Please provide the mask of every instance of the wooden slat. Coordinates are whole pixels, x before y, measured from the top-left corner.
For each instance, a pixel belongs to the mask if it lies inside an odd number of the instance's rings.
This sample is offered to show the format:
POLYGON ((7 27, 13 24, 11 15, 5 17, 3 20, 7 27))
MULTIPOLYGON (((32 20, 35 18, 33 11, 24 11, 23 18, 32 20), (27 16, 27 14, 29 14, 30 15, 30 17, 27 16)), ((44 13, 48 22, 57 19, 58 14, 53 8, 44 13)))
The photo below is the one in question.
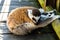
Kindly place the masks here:
POLYGON ((1 2, 3 0, 0 0, 0 4, 1 2))
POLYGON ((9 33, 10 33, 6 25, 6 23, 0 23, 0 34, 9 33))
POLYGON ((2 8, 1 12, 8 12, 6 13, 0 13, 0 21, 4 21, 7 20, 7 16, 9 11, 9 8, 11 0, 5 0, 2 8))
POLYGON ((40 35, 36 34, 32 34, 24 36, 17 36, 12 34, 8 34, 4 35, 5 34, 1 35, 0 36, 0 40, 57 40, 54 38, 54 34, 52 33, 48 33, 50 34, 38 34, 40 35))

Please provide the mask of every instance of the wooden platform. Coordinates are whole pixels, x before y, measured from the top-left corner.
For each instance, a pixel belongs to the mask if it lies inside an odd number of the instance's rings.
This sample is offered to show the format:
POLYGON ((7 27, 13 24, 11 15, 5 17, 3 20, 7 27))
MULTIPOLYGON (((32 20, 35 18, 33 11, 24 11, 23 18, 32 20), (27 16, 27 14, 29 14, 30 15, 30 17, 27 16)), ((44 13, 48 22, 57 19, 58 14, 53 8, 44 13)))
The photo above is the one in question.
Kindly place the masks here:
MULTIPOLYGON (((7 27, 6 22, 5 22, 10 11, 14 9, 15 8, 23 6, 31 6, 38 7, 40 6, 36 6, 40 4, 36 3, 36 0, 0 0, 0 21, 3 21, 1 22, 0 23, 0 40, 58 40, 58 39, 55 34, 53 30, 47 27, 46 28, 38 29, 35 30, 31 32, 33 33, 23 36, 17 36, 13 34, 10 32, 9 31, 7 27)), ((50 26, 51 26, 51 25, 50 24, 50 26)))
POLYGON ((37 29, 33 31, 32 33, 29 34, 24 36, 17 36, 17 35, 12 34, 11 32, 9 32, 8 28, 7 28, 6 23, 0 23, 0 40, 57 40, 58 38, 56 38, 56 36, 54 32, 49 32, 48 29, 43 29, 43 30, 42 29, 40 30, 40 29, 37 29), (44 30, 47 30, 47 31, 44 30), (40 32, 42 32, 40 33, 40 32), (47 32, 48 31, 48 32, 47 32))

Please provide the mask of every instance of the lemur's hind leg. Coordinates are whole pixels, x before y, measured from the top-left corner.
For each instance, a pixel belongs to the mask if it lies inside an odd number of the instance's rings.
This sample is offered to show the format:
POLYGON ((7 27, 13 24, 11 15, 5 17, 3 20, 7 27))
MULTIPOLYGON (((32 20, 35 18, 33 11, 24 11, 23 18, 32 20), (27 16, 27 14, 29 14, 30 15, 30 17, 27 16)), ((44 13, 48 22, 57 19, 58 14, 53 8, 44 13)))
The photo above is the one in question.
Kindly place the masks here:
POLYGON ((29 33, 34 29, 35 29, 35 28, 34 24, 30 23, 25 23, 18 25, 11 31, 15 34, 20 35, 25 35, 29 33))

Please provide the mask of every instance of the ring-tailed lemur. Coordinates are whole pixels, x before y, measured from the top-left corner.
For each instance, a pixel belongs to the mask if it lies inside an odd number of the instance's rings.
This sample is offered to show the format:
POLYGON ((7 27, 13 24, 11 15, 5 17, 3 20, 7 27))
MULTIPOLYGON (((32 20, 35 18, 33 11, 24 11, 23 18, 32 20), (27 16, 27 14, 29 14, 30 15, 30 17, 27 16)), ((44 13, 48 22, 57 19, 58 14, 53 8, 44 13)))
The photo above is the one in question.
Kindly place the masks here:
MULTIPOLYGON (((54 16, 54 11, 50 11, 45 13, 47 13, 47 15, 42 13, 44 13, 44 10, 43 9, 38 9, 34 7, 30 7, 28 6, 28 7, 20 7, 20 8, 17 8, 11 11, 7 19, 7 26, 8 26, 8 28, 13 33, 17 35, 25 35, 25 34, 28 34, 30 32, 35 29, 44 26, 43 24, 41 25, 39 24, 39 27, 38 27, 38 25, 36 25, 37 22, 39 22, 40 19, 42 21, 46 20, 46 19, 51 18, 52 16, 54 16), (52 14, 51 13, 52 12, 52 14), (51 14, 51 15, 50 14, 51 14)), ((49 21, 49 23, 52 21, 49 21)), ((45 26, 47 26, 45 25, 45 26)), ((47 23, 48 24, 48 23, 47 23)))

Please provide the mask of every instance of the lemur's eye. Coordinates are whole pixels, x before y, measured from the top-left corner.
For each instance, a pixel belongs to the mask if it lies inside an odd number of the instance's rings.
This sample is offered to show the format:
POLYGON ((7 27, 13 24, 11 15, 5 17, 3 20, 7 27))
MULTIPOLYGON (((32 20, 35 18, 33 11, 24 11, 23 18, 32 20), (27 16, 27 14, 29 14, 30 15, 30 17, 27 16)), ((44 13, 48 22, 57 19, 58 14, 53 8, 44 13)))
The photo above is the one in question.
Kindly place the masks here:
POLYGON ((54 10, 53 13, 56 13, 56 10, 54 10))
POLYGON ((44 13, 41 14, 44 15, 44 13))
POLYGON ((42 15, 47 15, 49 13, 42 13, 42 15))
POLYGON ((52 14, 51 12, 50 14, 52 14))

